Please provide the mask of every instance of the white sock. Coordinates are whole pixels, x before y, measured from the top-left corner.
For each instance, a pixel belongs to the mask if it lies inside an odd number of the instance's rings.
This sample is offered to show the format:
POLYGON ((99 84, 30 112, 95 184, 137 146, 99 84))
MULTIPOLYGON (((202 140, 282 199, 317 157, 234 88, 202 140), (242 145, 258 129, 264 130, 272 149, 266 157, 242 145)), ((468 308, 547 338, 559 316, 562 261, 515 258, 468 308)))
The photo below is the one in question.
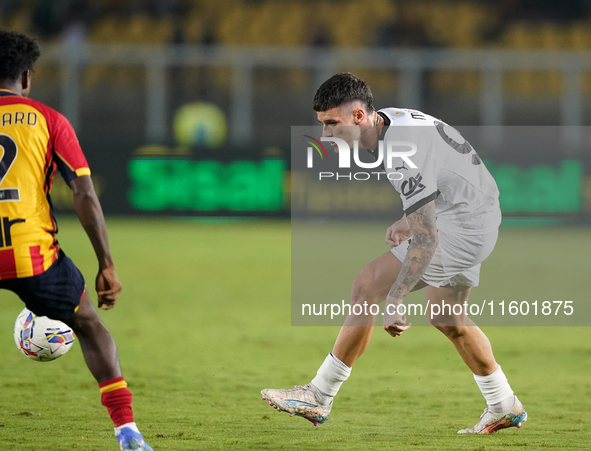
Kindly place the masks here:
POLYGON ((132 423, 127 423, 120 426, 114 428, 115 432, 115 436, 119 435, 122 429, 125 428, 129 428, 138 433, 140 433, 139 429, 137 427, 135 422, 130 422, 132 423))
MULTIPOLYGON (((321 391, 323 395, 330 397, 334 397, 337 393, 344 381, 347 380, 351 372, 351 368, 347 366, 335 356, 331 352, 320 367, 315 378, 311 381, 311 385, 321 391)), ((329 400, 324 401, 319 399, 323 404, 328 404, 329 400)))
POLYGON ((494 413, 501 413, 510 410, 514 403, 514 393, 509 384, 506 377, 503 372, 500 365, 491 375, 483 376, 474 375, 474 378, 489 407, 489 410, 494 413))

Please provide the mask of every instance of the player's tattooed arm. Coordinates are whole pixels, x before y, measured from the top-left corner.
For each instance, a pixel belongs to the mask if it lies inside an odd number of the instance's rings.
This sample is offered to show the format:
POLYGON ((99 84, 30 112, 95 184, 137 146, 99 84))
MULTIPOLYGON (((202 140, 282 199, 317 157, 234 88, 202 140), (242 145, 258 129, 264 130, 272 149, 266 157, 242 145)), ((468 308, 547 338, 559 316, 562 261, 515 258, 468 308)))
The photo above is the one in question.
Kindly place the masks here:
POLYGON ((387 297, 384 318, 384 328, 390 335, 395 336, 399 335, 411 325, 404 325, 405 319, 395 314, 395 308, 413 288, 424 274, 431 260, 438 245, 438 237, 434 202, 429 202, 407 216, 407 221, 413 237, 409 247, 400 272, 387 297))
POLYGON ((402 300, 412 289, 422 276, 430 262, 438 245, 438 235, 436 225, 435 207, 434 202, 430 202, 410 214, 407 219, 413 237, 410 244, 400 273, 397 279, 389 293, 388 297, 397 300, 402 300))

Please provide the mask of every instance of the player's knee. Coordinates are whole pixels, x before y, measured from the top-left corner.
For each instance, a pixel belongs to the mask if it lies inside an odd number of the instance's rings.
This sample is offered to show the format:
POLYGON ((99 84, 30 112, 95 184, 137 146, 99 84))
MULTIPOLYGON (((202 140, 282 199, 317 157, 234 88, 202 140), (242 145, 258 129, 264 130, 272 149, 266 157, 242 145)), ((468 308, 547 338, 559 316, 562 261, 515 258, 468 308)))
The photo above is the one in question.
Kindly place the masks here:
POLYGON ((436 320, 430 320, 431 324, 444 334, 448 339, 453 340, 459 338, 464 335, 464 329, 462 326, 450 325, 440 321, 436 320))
POLYGON ((66 322, 74 331, 78 336, 89 336, 105 327, 100 318, 96 310, 80 309, 66 322))
POLYGON ((351 300, 353 304, 362 304, 365 302, 372 304, 380 303, 383 299, 376 292, 373 281, 372 275, 367 271, 362 271, 354 280, 352 286, 352 296, 351 300))

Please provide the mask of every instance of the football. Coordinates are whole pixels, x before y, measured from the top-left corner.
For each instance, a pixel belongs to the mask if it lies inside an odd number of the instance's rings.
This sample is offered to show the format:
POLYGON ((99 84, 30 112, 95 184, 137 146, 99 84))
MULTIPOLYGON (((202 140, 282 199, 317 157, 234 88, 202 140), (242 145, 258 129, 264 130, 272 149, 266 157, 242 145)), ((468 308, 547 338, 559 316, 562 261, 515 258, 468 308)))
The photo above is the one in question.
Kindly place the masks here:
POLYGON ((38 316, 26 308, 19 313, 14 328, 14 337, 17 348, 28 358, 37 361, 50 361, 54 360, 68 352, 72 345, 75 339, 75 335, 72 329, 64 323, 60 321, 50 319, 44 316, 38 316))

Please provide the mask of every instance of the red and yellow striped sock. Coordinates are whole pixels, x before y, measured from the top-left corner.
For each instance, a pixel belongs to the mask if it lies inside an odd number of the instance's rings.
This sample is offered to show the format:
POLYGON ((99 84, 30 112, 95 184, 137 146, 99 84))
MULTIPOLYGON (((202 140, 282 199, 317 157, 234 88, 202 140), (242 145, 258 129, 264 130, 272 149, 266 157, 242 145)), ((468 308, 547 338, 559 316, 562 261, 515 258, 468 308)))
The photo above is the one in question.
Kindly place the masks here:
POLYGON ((122 376, 103 382, 99 383, 99 387, 101 395, 101 404, 106 407, 115 427, 134 422, 132 408, 131 409, 132 394, 127 388, 127 384, 122 376))

